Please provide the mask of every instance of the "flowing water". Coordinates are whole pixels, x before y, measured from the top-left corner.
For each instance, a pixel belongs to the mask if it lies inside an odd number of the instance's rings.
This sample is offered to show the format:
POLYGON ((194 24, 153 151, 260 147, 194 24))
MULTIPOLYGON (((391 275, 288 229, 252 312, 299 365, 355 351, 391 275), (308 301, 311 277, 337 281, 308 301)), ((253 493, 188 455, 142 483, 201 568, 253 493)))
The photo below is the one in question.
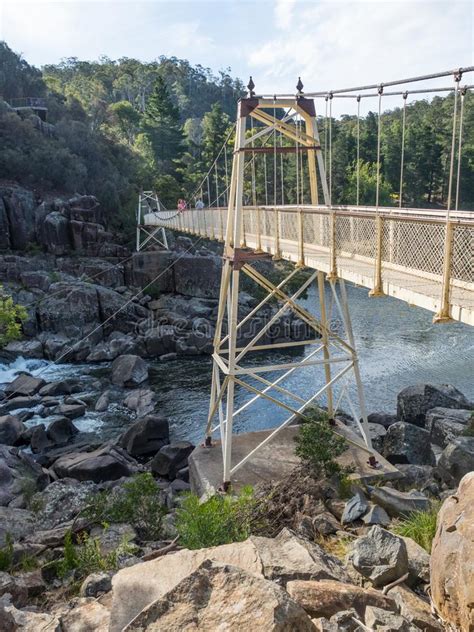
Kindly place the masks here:
MULTIPOLYGON (((462 324, 432 325, 432 313, 391 298, 368 299, 366 289, 347 286, 354 333, 359 355, 368 411, 394 412, 396 408, 396 395, 404 387, 421 382, 453 384, 469 398, 474 399, 474 329, 462 324)), ((165 363, 153 362, 150 383, 157 396, 157 411, 170 419, 173 438, 197 441, 202 438, 208 409, 211 371, 211 360, 207 357, 187 358, 165 363)), ((37 360, 25 361, 20 359, 13 365, 0 365, 0 383, 10 381, 18 370, 28 370, 35 374, 46 369, 45 377, 50 380, 72 375, 101 373, 96 365, 53 365, 37 360)), ((261 400, 244 411, 236 418, 235 431, 242 432, 275 426, 286 416, 285 412, 272 406, 268 401, 261 400)), ((308 397, 324 384, 323 371, 318 367, 310 367, 294 372, 283 385, 296 388, 298 393, 308 397)), ((92 412, 81 422, 85 430, 96 430, 100 436, 107 437, 117 433, 129 423, 127 416, 118 413, 103 418, 92 412)), ((284 362, 298 354, 302 358, 310 352, 310 346, 298 352, 278 352, 279 361, 284 362)), ((239 407, 252 396, 248 393, 238 392, 236 398, 239 407)), ((308 307, 316 307, 316 297, 313 290, 304 301, 308 307)), ((354 393, 354 385, 350 383, 349 391, 354 393)), ((348 406, 343 404, 342 408, 349 411, 348 406)))

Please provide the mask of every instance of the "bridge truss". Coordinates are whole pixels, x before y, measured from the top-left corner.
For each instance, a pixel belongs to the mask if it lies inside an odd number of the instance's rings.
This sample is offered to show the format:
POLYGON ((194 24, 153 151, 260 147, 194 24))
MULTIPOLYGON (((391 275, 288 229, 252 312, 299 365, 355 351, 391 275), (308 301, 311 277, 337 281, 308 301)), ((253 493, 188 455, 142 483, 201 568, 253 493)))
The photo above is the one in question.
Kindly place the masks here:
MULTIPOLYGON (((368 462, 377 467, 368 429, 367 416, 344 279, 367 286, 372 297, 390 295, 435 311, 434 322, 450 322, 453 318, 474 324, 473 242, 474 232, 474 213, 458 211, 464 97, 472 86, 460 87, 462 71, 454 71, 454 108, 447 210, 403 208, 403 142, 401 164, 399 207, 384 207, 379 203, 381 106, 384 84, 304 96, 300 81, 295 95, 256 97, 250 81, 248 97, 239 101, 230 178, 228 174, 226 149, 218 153, 225 158, 225 186, 220 185, 217 160, 196 192, 196 199, 208 196, 208 207, 158 219, 146 215, 145 222, 225 241, 224 256, 214 347, 210 407, 206 430, 206 444, 212 447, 214 433, 219 431, 223 463, 223 484, 226 489, 239 469, 283 428, 304 418, 305 408, 325 395, 329 415, 334 418, 342 403, 347 404, 360 431, 368 462), (331 112, 321 147, 314 99, 323 96, 329 107, 336 96, 357 98, 358 107, 363 96, 375 96, 379 103, 377 155, 377 185, 375 207, 364 207, 359 205, 359 179, 356 205, 342 206, 332 204, 331 112), (232 438, 237 417, 261 400, 288 413, 286 418, 264 441, 237 463, 232 462, 232 438), (312 331, 309 340, 267 343, 266 337, 273 324, 290 310, 312 331), (324 386, 307 397, 294 386, 285 386, 285 381, 297 371, 314 366, 322 370, 324 386), (244 276, 265 291, 265 298, 244 318, 239 312, 239 296, 244 276), (260 270, 258 261, 271 255, 277 261, 282 258, 297 264, 281 283, 274 283, 260 270), (245 340, 241 335, 258 310, 276 300, 280 307, 245 340), (284 156, 294 156, 295 179, 292 204, 288 204, 283 188, 284 156), (298 299, 314 283, 320 303, 314 313, 302 306, 298 299), (263 157, 265 202, 257 203, 255 163, 263 157), (311 349, 304 357, 280 362, 278 352, 307 345, 311 349), (241 406, 236 405, 236 388, 247 392, 251 397, 241 406), (265 357, 266 364, 260 364, 260 352, 270 349, 277 352, 265 357), (299 269, 306 267, 311 271, 296 285, 299 269), (336 332, 331 326, 335 311, 341 326, 336 332), (215 199, 211 198, 210 179, 215 181, 215 199), (354 94, 378 87, 376 93, 354 94), (280 169, 281 191, 275 176, 280 169), (350 378, 355 384, 355 391, 348 388, 350 378)), ((447 75, 440 74, 398 82, 405 83, 447 75)), ((406 103, 407 90, 399 93, 406 103)), ((431 92, 427 89, 412 92, 431 92)))

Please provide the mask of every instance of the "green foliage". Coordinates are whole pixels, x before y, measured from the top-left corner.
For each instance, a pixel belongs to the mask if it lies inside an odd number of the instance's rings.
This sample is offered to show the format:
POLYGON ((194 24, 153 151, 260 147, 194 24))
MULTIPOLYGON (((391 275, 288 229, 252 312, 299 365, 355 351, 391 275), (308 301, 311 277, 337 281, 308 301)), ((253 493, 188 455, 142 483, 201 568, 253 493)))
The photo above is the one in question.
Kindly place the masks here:
POLYGON ((124 555, 130 555, 135 551, 136 547, 128 542, 126 538, 123 538, 119 546, 108 554, 103 555, 100 548, 100 542, 98 538, 91 538, 85 533, 81 534, 77 545, 74 544, 72 532, 68 531, 65 535, 63 557, 52 563, 52 565, 58 577, 63 578, 72 572, 74 572, 75 579, 81 579, 92 573, 102 571, 117 570, 120 557, 124 555))
POLYGON ((251 487, 246 487, 237 495, 216 495, 201 503, 199 497, 191 493, 185 495, 181 506, 177 512, 176 526, 179 536, 179 541, 182 546, 191 549, 197 549, 245 540, 249 536, 256 524, 256 511, 258 503, 251 487))
POLYGON ((143 293, 149 296, 153 299, 158 299, 161 295, 160 283, 153 283, 147 287, 143 290, 143 293))
POLYGON ((5 545, 0 548, 0 571, 8 572, 12 569, 13 563, 13 539, 8 532, 5 539, 5 545))
POLYGON ((0 348, 5 346, 11 341, 16 340, 21 338, 21 324, 27 317, 27 313, 24 307, 14 303, 12 297, 6 294, 3 290, 2 286, 0 286, 0 348))
POLYGON ((429 553, 431 553, 432 542, 436 532, 437 518, 439 510, 439 503, 433 503, 430 509, 425 511, 418 511, 410 513, 407 517, 401 520, 398 524, 394 526, 393 531, 398 535, 410 538, 425 549, 429 553))
MULTIPOLYGON (((359 161, 359 203, 363 205, 375 205, 376 197, 377 169, 377 164, 359 161)), ((347 199, 355 202, 357 198, 357 165, 351 165, 347 168, 348 174, 346 195, 347 199)), ((379 204, 387 206, 393 204, 391 196, 391 188, 382 175, 381 176, 379 191, 379 204)))
POLYGON ((127 482, 120 488, 116 488, 111 491, 104 491, 91 496, 86 514, 92 520, 97 523, 107 522, 112 523, 128 523, 135 527, 140 537, 145 540, 155 540, 160 538, 162 519, 166 512, 166 508, 160 503, 160 490, 152 475, 148 472, 135 475, 131 480, 127 482))
POLYGON ((463 436, 467 436, 474 437, 474 413, 473 413, 465 428, 462 433, 463 436))
POLYGON ((301 458, 303 465, 309 469, 315 477, 329 477, 335 475, 339 476, 347 472, 334 460, 346 450, 348 444, 343 437, 335 434, 333 428, 329 425, 328 414, 315 407, 305 409, 299 433, 295 438, 296 446, 295 453, 301 458))

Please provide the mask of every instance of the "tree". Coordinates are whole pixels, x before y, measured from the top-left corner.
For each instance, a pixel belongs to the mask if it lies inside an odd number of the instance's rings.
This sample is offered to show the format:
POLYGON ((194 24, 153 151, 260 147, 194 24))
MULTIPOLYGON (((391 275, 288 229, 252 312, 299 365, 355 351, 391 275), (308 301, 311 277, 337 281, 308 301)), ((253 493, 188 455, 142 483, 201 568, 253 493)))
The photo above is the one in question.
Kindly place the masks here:
POLYGON ((183 135, 179 110, 173 103, 167 87, 162 77, 158 76, 155 81, 153 90, 147 101, 143 122, 144 131, 148 138, 154 152, 156 161, 162 171, 170 173, 173 167, 173 162, 179 159, 183 152, 183 135))
POLYGON ((12 297, 5 293, 1 285, 0 287, 0 348, 2 348, 12 341, 21 338, 21 324, 27 317, 26 309, 22 306, 14 303, 12 297))
MULTIPOLYGON (((377 169, 376 164, 359 161, 359 203, 362 205, 375 205, 376 197, 377 169)), ((347 170, 347 177, 346 198, 351 201, 356 200, 357 184, 357 169, 356 165, 350 165, 347 170)), ((393 205, 390 186, 384 179, 381 172, 379 187, 379 204, 385 206, 393 205)))
POLYGON ((138 132, 141 119, 140 113, 127 101, 123 100, 115 103, 109 106, 109 111, 111 115, 112 121, 118 128, 122 137, 129 145, 133 145, 138 132))

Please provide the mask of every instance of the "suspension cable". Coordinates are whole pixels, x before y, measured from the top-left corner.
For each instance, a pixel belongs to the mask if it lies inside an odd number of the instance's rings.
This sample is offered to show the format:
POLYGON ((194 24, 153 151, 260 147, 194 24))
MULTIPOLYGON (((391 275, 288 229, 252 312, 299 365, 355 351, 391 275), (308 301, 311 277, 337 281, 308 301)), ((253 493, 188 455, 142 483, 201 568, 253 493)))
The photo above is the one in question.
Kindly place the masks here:
MULTIPOLYGON (((304 154, 305 153, 300 150, 300 167, 301 189, 301 204, 304 205, 304 154)), ((302 138, 302 132, 303 122, 301 118, 299 121, 299 137, 302 138)))
MULTIPOLYGON (((299 177, 299 146, 298 123, 298 119, 299 113, 295 119, 295 130, 296 134, 295 151, 295 163, 296 185, 296 203, 298 206, 300 202, 299 177)), ((297 103, 296 100, 295 110, 298 112, 297 103)))
MULTIPOLYGON (((276 124, 275 126, 273 136, 273 159, 274 157, 273 164, 273 177, 274 183, 273 181, 274 195, 274 206, 277 207, 277 140, 276 133, 277 135, 276 124)), ((276 122, 276 97, 274 97, 273 108, 273 117, 276 122)))
POLYGON ((251 176, 252 198, 253 206, 255 207, 257 206, 256 191, 256 180, 255 157, 255 152, 253 151, 254 147, 253 130, 254 129, 253 122, 253 118, 250 116, 251 138, 252 155, 251 164, 251 176))
POLYGON ((356 165, 356 205, 359 206, 360 196, 360 106, 361 98, 359 94, 357 97, 357 142, 356 165))
POLYGON ((327 159, 328 151, 328 100, 329 98, 326 94, 325 99, 325 128, 324 126, 325 131, 324 138, 325 136, 324 145, 324 162, 325 172, 327 175, 328 171, 327 159))
POLYGON ((332 206, 332 101, 333 97, 332 93, 329 93, 329 198, 330 206, 332 206))
MULTIPOLYGON (((281 204, 284 205, 284 169, 283 150, 280 155, 280 171, 281 171, 280 175, 281 185, 281 204)), ((283 134, 280 133, 280 146, 282 149, 283 145, 283 134)))
POLYGON ((219 207, 219 197, 220 199, 219 190, 218 175, 218 171, 217 162, 215 164, 215 173, 216 191, 217 207, 219 207))
POLYGON ((208 202, 208 207, 212 206, 211 205, 211 201, 210 186, 209 176, 206 177, 207 184, 208 202))
POLYGON ((462 87, 460 94, 461 97, 460 106, 459 137, 458 146, 458 154, 457 175, 456 188, 455 207, 455 211, 457 211, 459 202, 460 186, 461 167, 462 149, 463 122, 464 108, 464 100, 467 92, 466 88, 462 87))
POLYGON ((400 174, 399 197, 399 208, 402 208, 403 190, 404 161, 405 153, 405 139, 406 117, 406 107, 408 94, 406 91, 403 95, 403 103, 402 126, 401 154, 400 167, 400 174))
POLYGON ((459 84, 461 77, 460 72, 454 75, 455 87, 454 95, 453 118, 452 132, 451 147, 450 163, 449 172, 448 191, 447 208, 447 220, 449 219, 451 208, 452 187, 453 181, 454 164, 455 144, 456 136, 457 114, 457 107, 459 88, 459 84))

